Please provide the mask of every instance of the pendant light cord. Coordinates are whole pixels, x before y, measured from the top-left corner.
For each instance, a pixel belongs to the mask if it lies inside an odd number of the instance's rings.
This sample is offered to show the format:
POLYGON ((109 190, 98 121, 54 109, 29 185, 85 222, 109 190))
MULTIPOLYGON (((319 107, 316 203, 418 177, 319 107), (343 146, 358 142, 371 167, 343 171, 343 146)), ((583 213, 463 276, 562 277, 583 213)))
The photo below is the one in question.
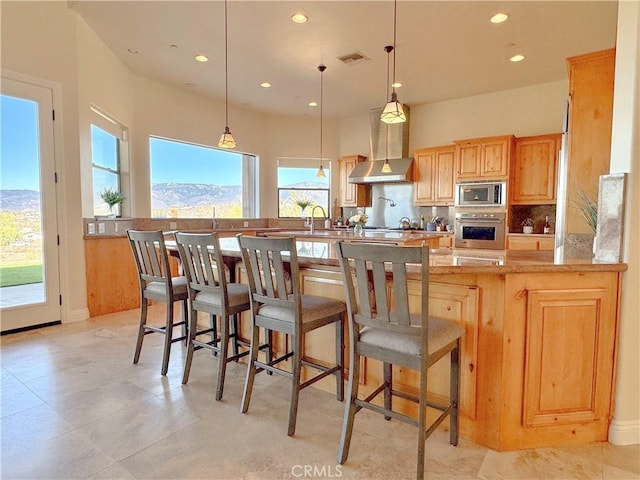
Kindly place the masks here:
POLYGON ((228 118, 228 38, 227 15, 227 0, 225 0, 224 5, 224 12, 225 34, 225 126, 227 130, 229 123, 228 118))
POLYGON ((393 75, 392 92, 395 92, 396 74, 396 42, 397 20, 397 0, 394 0, 394 19, 393 42, 393 75))
POLYGON ((321 65, 317 67, 321 73, 320 96, 320 168, 322 168, 323 156, 323 73, 326 68, 326 65, 321 65))

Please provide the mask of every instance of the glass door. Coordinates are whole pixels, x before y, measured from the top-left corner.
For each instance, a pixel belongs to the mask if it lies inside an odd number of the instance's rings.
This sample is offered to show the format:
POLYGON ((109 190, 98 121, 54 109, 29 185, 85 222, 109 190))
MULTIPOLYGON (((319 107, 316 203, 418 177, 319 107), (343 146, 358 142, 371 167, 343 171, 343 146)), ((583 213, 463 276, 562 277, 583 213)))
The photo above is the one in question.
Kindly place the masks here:
POLYGON ((60 304, 57 225, 55 183, 54 145, 52 89, 3 77, 1 85, 0 112, 1 117, 0 146, 0 243, 2 247, 0 255, 0 330, 3 332, 60 321, 60 304))

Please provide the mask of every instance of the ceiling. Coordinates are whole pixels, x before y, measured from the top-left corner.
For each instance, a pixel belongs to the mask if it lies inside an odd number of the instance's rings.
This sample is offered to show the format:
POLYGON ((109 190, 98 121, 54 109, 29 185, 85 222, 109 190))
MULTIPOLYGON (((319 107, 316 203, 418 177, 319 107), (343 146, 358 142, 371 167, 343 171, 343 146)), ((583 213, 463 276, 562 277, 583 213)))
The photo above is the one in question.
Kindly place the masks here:
MULTIPOLYGON (((410 106, 510 89, 567 78, 565 58, 615 46, 617 1, 514 1, 418 1, 400 0, 397 6, 396 79, 404 85, 398 89, 399 99, 410 106), (488 19, 498 11, 507 12, 511 17, 502 24, 491 24, 488 19), (526 55, 525 60, 515 64, 508 60, 515 53, 526 55)), ((307 106, 310 101, 319 101, 320 81, 319 64, 325 64, 323 113, 326 117, 341 118, 367 113, 370 109, 383 106, 387 98, 387 56, 383 46, 393 44, 393 1, 258 1, 228 0, 229 103, 253 110, 295 116, 317 116, 320 109, 307 106), (336 57, 360 51, 369 61, 347 65, 336 57), (306 24, 295 24, 289 19, 295 12, 303 12, 310 18, 306 24), (268 90, 259 86, 265 80, 273 84, 268 90)), ((136 74, 221 100, 225 94, 224 57, 224 2, 218 1, 76 1, 69 3, 125 64, 136 74), (197 63, 193 57, 201 52, 209 57, 208 63, 197 63)))

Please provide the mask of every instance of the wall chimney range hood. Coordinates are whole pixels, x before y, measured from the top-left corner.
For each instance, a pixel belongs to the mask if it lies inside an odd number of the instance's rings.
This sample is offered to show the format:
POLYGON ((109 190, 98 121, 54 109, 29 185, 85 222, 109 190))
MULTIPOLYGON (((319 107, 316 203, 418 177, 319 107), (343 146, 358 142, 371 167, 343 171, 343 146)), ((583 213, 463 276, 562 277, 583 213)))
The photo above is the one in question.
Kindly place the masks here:
POLYGON ((409 106, 403 105, 407 118, 406 122, 394 124, 385 124, 379 120, 382 108, 375 109, 370 111, 370 144, 371 150, 370 161, 358 163, 348 178, 348 183, 363 183, 367 184, 378 183, 389 183, 412 182, 411 173, 412 159, 408 158, 409 130, 409 106), (391 167, 392 173, 383 173, 382 168, 387 158, 391 167))

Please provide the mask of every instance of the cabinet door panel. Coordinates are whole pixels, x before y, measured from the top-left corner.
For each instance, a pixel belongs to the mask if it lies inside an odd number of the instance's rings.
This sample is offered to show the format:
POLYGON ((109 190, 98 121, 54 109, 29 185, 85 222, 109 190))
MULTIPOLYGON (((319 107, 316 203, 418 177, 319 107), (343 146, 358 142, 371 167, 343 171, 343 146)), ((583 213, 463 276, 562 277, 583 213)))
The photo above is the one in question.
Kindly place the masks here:
POLYGON ((435 152, 430 152, 428 153, 422 153, 417 155, 414 162, 414 203, 429 205, 433 202, 435 197, 434 192, 434 180, 433 176, 435 157, 435 152))
POLYGON ((508 156, 508 141, 503 140, 503 141, 490 142, 483 145, 483 152, 481 168, 481 173, 483 177, 492 178, 497 178, 507 176, 508 156))
POLYGON ((457 151, 457 178, 477 178, 481 176, 480 165, 479 166, 481 151, 481 144, 474 144, 470 145, 458 146, 457 151))
POLYGON ((525 386, 523 413, 525 426, 556 425, 595 420, 605 414, 600 407, 604 399, 597 396, 603 393, 600 383, 609 372, 611 352, 607 352, 608 339, 602 322, 607 322, 606 295, 606 289, 577 289, 573 290, 542 290, 529 292, 527 310, 525 386))
POLYGON ((556 174, 558 151, 560 143, 560 134, 554 134, 520 139, 516 140, 515 162, 511 188, 512 203, 520 204, 556 203, 556 174))
POLYGON ((435 159, 435 164, 434 168, 436 172, 434 186, 434 199, 437 204, 446 204, 453 205, 454 199, 454 181, 455 159, 455 148, 448 151, 438 152, 435 159))

